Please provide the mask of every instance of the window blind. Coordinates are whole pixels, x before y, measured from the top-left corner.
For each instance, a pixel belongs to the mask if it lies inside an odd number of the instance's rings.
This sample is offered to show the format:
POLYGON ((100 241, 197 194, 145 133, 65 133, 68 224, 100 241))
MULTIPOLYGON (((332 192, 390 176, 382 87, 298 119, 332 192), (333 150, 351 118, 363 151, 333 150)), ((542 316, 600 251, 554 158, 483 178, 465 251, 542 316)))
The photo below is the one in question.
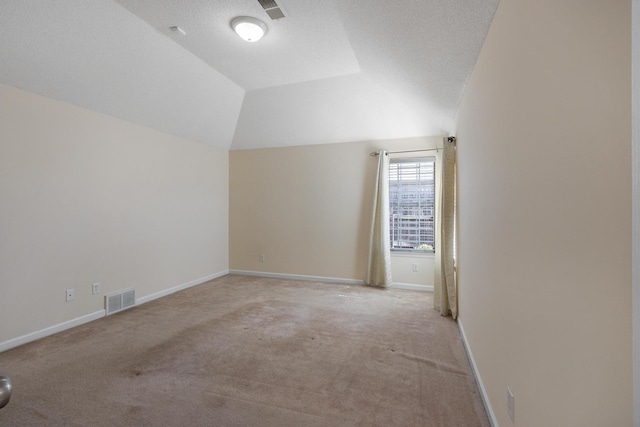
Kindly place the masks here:
POLYGON ((435 204, 435 157, 425 157, 427 158, 395 159, 390 160, 389 173, 390 225, 390 234, 391 248, 397 250, 433 250, 435 242, 434 224, 435 204))

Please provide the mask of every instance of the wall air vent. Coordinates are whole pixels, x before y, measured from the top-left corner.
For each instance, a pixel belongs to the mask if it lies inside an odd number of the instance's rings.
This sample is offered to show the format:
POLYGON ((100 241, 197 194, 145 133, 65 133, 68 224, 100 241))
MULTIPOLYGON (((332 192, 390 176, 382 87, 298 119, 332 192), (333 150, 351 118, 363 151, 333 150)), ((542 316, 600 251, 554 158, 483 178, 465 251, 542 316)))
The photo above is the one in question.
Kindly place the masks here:
POLYGON ((283 12, 274 0, 257 0, 260 4, 267 13, 272 20, 280 19, 285 17, 283 12))
POLYGON ((134 306, 135 304, 135 290, 133 289, 126 290, 111 294, 105 296, 105 305, 106 315, 110 315, 134 306))

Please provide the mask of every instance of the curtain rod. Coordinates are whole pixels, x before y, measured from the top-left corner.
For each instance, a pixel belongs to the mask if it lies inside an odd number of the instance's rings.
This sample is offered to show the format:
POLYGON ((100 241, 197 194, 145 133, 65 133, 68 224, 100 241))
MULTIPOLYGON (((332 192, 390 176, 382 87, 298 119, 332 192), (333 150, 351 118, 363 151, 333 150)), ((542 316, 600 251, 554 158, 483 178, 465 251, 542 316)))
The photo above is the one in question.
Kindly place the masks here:
MULTIPOLYGON (((411 150, 397 151, 387 152, 388 154, 407 153, 415 152, 419 152, 436 151, 441 150, 441 148, 437 148, 433 149, 427 149, 411 150)), ((370 152, 370 156, 374 157, 379 155, 379 152, 370 152)))
MULTIPOLYGON (((419 149, 415 150, 393 151, 387 153, 389 154, 407 153, 414 152, 418 152, 437 151, 442 150, 442 148, 437 148, 433 149, 419 149)), ((456 144, 455 143, 456 141, 456 137, 447 137, 447 142, 456 144)), ((374 157, 379 155, 379 151, 377 152, 375 151, 370 153, 370 156, 374 157)))

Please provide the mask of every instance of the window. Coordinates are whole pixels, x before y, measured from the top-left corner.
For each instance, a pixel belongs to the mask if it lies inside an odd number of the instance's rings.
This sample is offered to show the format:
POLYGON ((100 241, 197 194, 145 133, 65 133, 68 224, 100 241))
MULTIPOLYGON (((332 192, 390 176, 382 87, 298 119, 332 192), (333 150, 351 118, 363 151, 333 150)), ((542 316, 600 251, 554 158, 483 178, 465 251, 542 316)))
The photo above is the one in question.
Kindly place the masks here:
POLYGON ((427 157, 425 158, 395 159, 390 160, 389 171, 390 228, 391 250, 428 251, 433 251, 435 244, 434 236, 435 192, 435 157, 427 157))

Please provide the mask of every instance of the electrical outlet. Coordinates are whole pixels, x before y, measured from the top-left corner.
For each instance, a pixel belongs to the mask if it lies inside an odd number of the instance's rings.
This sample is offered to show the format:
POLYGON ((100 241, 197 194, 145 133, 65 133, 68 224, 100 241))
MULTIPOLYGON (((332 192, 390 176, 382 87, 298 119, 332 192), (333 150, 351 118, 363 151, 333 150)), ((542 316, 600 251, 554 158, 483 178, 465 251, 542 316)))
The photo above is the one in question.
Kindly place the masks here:
POLYGON ((414 272, 418 272, 418 263, 413 263, 412 266, 412 271, 414 272))
POLYGON ((514 396, 512 392, 508 386, 507 389, 507 411, 510 418, 513 423, 514 421, 514 404, 515 404, 514 400, 514 396))
POLYGON ((259 259, 260 262, 265 262, 265 254, 260 254, 259 259))
POLYGON ((67 289, 66 292, 66 301, 68 302, 73 301, 75 297, 75 293, 74 289, 67 289))
POLYGON ((93 283, 92 286, 92 293, 93 295, 100 294, 101 292, 101 287, 100 283, 93 283))

